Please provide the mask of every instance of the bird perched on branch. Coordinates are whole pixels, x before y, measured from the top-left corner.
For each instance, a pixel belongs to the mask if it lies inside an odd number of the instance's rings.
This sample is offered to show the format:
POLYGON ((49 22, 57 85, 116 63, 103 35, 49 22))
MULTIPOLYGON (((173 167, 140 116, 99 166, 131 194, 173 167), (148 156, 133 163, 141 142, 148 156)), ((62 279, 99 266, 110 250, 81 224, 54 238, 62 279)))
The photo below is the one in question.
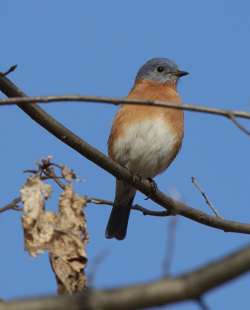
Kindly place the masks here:
MULTIPOLYGON (((183 111, 181 110, 160 107, 136 105, 129 105, 123 104, 117 114, 114 120, 110 136, 108 141, 109 155, 114 161, 127 168, 131 173, 141 177, 151 179, 165 170, 169 166, 176 156, 180 149, 183 137, 183 111)), ((186 71, 181 71, 175 63, 166 58, 154 58, 145 63, 139 70, 136 77, 134 85, 127 98, 130 99, 139 99, 158 100, 181 104, 181 99, 176 89, 179 78, 188 74, 186 71)), ((106 230, 106 238, 114 238, 121 240, 125 238, 126 234, 130 211, 136 192, 134 187, 122 180, 116 179, 116 191, 114 203, 106 230)))

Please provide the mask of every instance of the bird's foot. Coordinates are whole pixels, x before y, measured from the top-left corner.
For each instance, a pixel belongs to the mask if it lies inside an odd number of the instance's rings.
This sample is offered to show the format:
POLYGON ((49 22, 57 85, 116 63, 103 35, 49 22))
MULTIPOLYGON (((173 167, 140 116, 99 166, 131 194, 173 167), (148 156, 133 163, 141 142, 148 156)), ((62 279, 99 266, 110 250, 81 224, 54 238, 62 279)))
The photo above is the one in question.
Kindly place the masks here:
POLYGON ((153 195, 157 192, 158 188, 157 184, 152 178, 148 178, 146 179, 150 182, 151 186, 151 194, 144 199, 146 200, 150 199, 152 195, 153 195))
POLYGON ((150 182, 152 188, 152 192, 155 193, 156 193, 158 189, 158 187, 157 183, 151 178, 146 179, 150 182))
MULTIPOLYGON (((146 200, 150 199, 152 195, 153 195, 157 192, 158 188, 158 187, 155 181, 151 178, 147 178, 147 179, 151 185, 151 194, 147 197, 144 199, 146 200)), ((133 182, 135 183, 143 181, 144 178, 141 175, 135 174, 133 176, 133 182)))
POLYGON ((143 180, 142 176, 141 176, 137 174, 133 174, 133 181, 134 183, 141 182, 143 180))

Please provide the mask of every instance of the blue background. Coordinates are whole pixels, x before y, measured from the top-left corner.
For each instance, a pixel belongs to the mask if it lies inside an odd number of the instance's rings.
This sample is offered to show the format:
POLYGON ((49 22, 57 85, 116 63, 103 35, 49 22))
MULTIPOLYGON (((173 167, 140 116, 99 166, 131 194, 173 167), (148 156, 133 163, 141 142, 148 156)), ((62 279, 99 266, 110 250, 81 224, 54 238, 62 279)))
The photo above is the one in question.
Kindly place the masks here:
MULTIPOLYGON (((179 90, 185 103, 194 103, 223 108, 250 110, 249 78, 250 64, 249 56, 250 52, 249 35, 250 30, 249 1, 212 0, 208 1, 191 0, 187 1, 120 1, 110 0, 106 1, 26 0, 9 0, 0 2, 1 52, 1 72, 13 64, 18 64, 18 70, 10 76, 28 95, 59 95, 71 93, 123 97, 129 92, 138 68, 148 59, 154 57, 168 57, 176 61, 182 69, 189 71, 191 75, 183 79, 179 85, 179 90)), ((249 223, 250 213, 249 138, 241 132, 228 120, 212 116, 187 112, 185 122, 185 138, 182 150, 173 165, 156 180, 161 189, 174 196, 177 191, 182 200, 194 207, 210 213, 201 196, 191 183, 191 176, 196 176, 208 194, 214 205, 225 218, 249 223)), ((26 176, 21 172, 25 169, 32 168, 37 160, 48 155, 54 155, 54 162, 67 164, 84 180, 75 187, 79 193, 110 199, 114 196, 114 178, 63 144, 32 121, 20 109, 13 107, 1 107, 0 121, 1 179, 0 205, 4 205, 17 196, 26 176)), ((129 284, 156 279, 164 273, 163 263, 167 250, 168 230, 170 218, 153 218, 134 212, 131 217, 127 239, 122 242, 104 239, 104 232, 110 207, 90 205, 87 209, 88 224, 90 239, 88 250, 90 271, 96 256, 108 253, 96 272, 94 286, 98 288, 129 284)), ((6 299, 55 292, 56 286, 46 253, 34 260, 23 250, 23 238, 19 213, 10 211, 0 215, 1 268, 0 297, 6 299)), ((189 270, 236 249, 249 241, 249 236, 224 232, 178 217, 174 258, 171 267, 172 275, 189 270)), ((111 105, 71 103, 42 106, 51 114, 83 138, 104 152, 113 117, 117 109, 111 105)), ((249 278, 247 275, 206 295, 205 300, 212 309, 232 309, 249 307, 249 278)), ((198 305, 191 303, 169 306, 169 309, 198 309, 198 305)), ((155 207, 151 201, 145 201, 143 195, 137 194, 136 202, 151 208, 155 207)), ((55 198, 49 206, 55 210, 55 198)))

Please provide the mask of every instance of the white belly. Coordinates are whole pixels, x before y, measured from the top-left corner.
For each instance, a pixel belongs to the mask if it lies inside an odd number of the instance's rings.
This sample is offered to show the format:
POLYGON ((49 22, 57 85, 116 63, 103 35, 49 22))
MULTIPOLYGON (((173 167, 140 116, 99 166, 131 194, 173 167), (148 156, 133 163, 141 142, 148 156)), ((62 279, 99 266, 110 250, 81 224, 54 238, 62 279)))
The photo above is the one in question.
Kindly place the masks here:
POLYGON ((124 134, 114 142, 113 149, 113 153, 116 161, 128 168, 131 172, 144 177, 153 177, 163 171, 171 163, 173 152, 175 151, 176 141, 176 136, 171 129, 162 118, 157 118, 132 124, 129 128, 127 128, 124 134))

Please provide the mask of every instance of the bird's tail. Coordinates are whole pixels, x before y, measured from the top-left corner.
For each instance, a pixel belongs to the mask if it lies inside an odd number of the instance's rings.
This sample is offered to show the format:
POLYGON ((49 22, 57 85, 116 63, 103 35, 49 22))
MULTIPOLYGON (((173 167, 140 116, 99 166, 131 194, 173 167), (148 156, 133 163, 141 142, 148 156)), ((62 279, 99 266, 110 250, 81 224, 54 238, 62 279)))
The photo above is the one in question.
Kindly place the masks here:
POLYGON ((116 180, 116 192, 114 204, 110 215, 105 234, 106 238, 115 238, 119 240, 123 240, 126 235, 129 217, 131 208, 136 191, 132 186, 121 180, 116 180))

